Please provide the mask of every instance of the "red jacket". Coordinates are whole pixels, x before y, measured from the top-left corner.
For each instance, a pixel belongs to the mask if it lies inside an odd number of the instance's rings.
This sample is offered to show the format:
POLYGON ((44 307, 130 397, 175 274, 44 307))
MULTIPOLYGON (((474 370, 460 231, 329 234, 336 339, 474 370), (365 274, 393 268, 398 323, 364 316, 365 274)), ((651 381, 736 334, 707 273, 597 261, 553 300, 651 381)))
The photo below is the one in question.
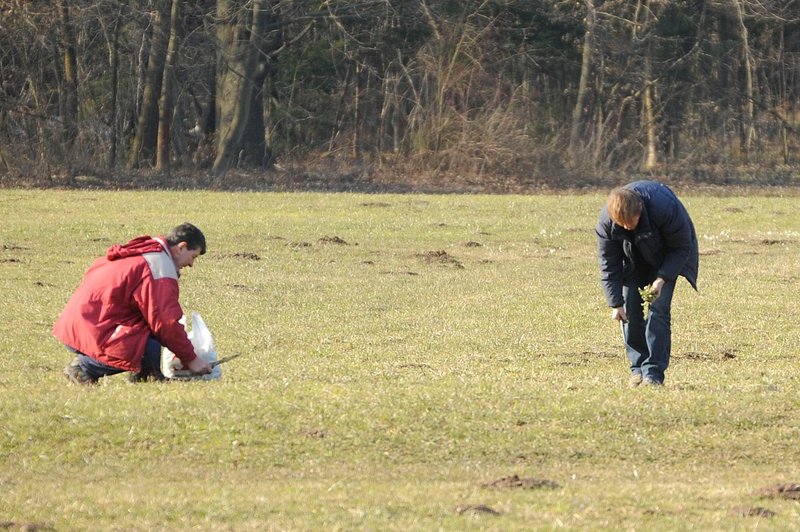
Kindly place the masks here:
POLYGON ((183 312, 179 302, 178 272, 170 253, 168 244, 164 239, 140 236, 123 245, 113 245, 107 252, 106 257, 97 259, 86 272, 83 279, 53 327, 53 335, 67 345, 105 364, 126 371, 140 371, 147 340, 151 334, 178 357, 185 366, 197 357, 181 320, 183 312))

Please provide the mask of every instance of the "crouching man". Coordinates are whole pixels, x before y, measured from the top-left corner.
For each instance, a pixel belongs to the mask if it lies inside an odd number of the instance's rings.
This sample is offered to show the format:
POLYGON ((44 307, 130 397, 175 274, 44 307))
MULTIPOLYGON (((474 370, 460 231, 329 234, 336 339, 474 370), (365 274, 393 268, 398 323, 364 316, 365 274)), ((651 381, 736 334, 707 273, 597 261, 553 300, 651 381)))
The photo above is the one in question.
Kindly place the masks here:
POLYGON ((207 251, 204 234, 192 224, 185 223, 176 227, 165 237, 140 236, 125 244, 117 244, 108 249, 106 256, 98 259, 91 265, 53 327, 53 333, 75 356, 63 373, 72 382, 78 384, 94 384, 102 377, 128 371, 133 373, 131 380, 164 379, 160 370, 161 348, 166 345, 193 374, 211 373, 211 366, 195 353, 184 327, 179 321, 184 314, 179 302, 178 278, 183 267, 192 267, 196 258, 207 251))

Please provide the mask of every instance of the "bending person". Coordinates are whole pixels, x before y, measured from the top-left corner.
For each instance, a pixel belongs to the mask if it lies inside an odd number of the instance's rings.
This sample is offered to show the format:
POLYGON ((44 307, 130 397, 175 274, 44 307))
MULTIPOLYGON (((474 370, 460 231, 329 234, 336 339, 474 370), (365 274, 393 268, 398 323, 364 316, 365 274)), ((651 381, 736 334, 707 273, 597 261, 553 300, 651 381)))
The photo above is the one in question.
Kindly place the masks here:
POLYGON ((601 281, 612 318, 621 322, 626 350, 631 372, 630 386, 642 384, 663 385, 666 370, 669 364, 671 348, 671 304, 677 276, 684 276, 695 290, 699 264, 698 241, 693 223, 683 204, 666 185, 652 181, 638 181, 612 190, 601 213, 596 227, 601 281), (656 299, 650 304, 648 316, 644 316, 640 290, 649 285, 656 299))
POLYGON ((117 244, 108 249, 106 256, 98 259, 90 266, 53 327, 53 333, 75 356, 63 373, 72 383, 91 384, 106 376, 128 371, 133 373, 131 380, 164 379, 160 369, 161 349, 164 345, 180 359, 184 367, 196 374, 211 373, 211 367, 203 358, 197 357, 184 327, 179 321, 184 314, 179 302, 178 281, 182 267, 192 267, 196 258, 207 251, 204 234, 192 224, 185 223, 176 227, 165 237, 140 236, 123 245, 117 244))

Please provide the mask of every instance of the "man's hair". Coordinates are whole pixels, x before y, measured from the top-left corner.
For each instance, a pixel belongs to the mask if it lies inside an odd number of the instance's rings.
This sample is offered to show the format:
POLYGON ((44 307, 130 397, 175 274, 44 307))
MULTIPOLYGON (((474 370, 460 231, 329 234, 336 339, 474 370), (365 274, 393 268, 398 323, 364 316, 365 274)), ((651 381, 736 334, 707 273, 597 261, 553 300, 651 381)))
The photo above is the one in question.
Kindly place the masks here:
POLYGON ((643 202, 641 196, 634 190, 623 187, 617 187, 610 192, 607 202, 608 213, 613 222, 619 225, 632 225, 643 209, 643 202))
POLYGON ((199 249, 201 255, 206 253, 206 241, 204 235, 197 227, 190 223, 185 222, 172 230, 165 238, 170 246, 174 246, 184 241, 189 249, 199 249))

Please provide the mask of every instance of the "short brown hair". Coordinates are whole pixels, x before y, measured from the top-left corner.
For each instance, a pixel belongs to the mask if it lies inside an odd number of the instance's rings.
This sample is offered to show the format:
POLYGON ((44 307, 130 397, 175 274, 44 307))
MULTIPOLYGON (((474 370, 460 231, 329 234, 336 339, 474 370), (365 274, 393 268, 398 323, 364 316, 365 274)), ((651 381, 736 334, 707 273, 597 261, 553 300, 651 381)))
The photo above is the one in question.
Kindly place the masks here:
POLYGON ((198 249, 201 255, 206 253, 206 241, 204 235, 197 227, 190 223, 186 222, 173 229, 165 238, 170 246, 174 246, 181 242, 185 242, 188 249, 198 249))
POLYGON ((643 202, 641 196, 634 190, 623 187, 617 187, 610 192, 607 202, 608 214, 615 223, 622 226, 631 225, 640 215, 643 208, 643 202))

